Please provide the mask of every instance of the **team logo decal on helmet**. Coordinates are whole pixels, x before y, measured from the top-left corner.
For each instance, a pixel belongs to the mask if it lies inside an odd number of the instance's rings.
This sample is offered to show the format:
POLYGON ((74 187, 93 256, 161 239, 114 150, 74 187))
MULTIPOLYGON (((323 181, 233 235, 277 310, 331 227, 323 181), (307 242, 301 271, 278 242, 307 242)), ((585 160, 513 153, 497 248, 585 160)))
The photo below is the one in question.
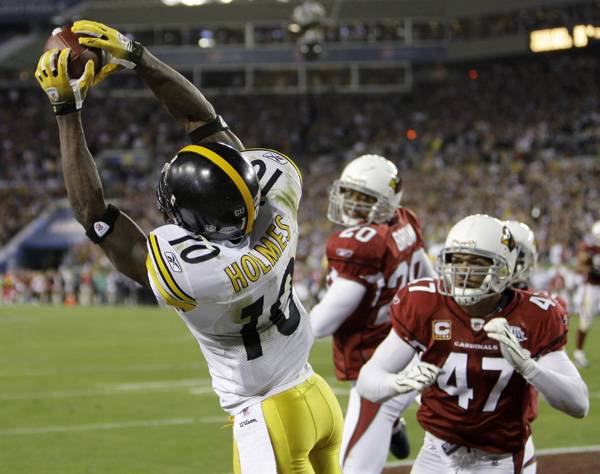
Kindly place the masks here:
POLYGON ((517 247, 516 246, 515 240, 513 236, 506 225, 505 225, 502 230, 502 235, 501 240, 502 244, 507 246, 511 252, 513 250, 517 247))
POLYGON ((222 143, 213 142, 200 145, 189 145, 180 150, 174 158, 162 168, 157 195, 157 205, 168 219, 192 232, 216 240, 235 240, 251 233, 256 219, 260 198, 260 190, 258 178, 252 164, 232 147, 222 143))

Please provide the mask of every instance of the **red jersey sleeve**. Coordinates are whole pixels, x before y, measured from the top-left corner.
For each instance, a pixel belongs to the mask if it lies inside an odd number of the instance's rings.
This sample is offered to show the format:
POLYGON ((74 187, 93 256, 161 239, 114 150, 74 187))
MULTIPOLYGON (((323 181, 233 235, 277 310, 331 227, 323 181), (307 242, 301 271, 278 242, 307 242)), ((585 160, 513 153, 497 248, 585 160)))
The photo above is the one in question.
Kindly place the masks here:
POLYGON ((327 243, 326 254, 330 268, 334 269, 339 277, 355 281, 366 286, 368 278, 381 272, 383 267, 383 260, 386 250, 386 240, 378 230, 376 226, 364 226, 357 228, 351 228, 337 232, 330 237, 327 243))
POLYGON ((431 333, 432 329, 431 316, 434 312, 439 296, 436 291, 435 281, 430 278, 416 280, 405 287, 396 294, 392 302, 391 311, 392 326, 395 332, 416 350, 421 351, 425 350, 431 341, 431 333))
POLYGON ((537 358, 554 351, 562 349, 567 342, 568 322, 568 314, 563 306, 553 298, 544 293, 534 293, 527 295, 529 307, 528 311, 531 312, 531 321, 536 321, 529 330, 528 340, 525 345, 530 352, 533 358, 537 358))

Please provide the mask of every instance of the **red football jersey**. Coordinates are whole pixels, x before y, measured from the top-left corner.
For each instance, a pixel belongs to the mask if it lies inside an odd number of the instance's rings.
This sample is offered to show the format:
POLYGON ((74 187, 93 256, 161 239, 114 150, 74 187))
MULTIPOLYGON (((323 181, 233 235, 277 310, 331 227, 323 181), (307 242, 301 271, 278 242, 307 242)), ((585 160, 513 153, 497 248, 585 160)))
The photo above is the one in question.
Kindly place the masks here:
POLYGON ((365 225, 352 227, 337 232, 329 238, 326 251, 329 264, 329 281, 340 277, 360 283, 367 290, 358 308, 345 321, 333 335, 333 353, 337 379, 342 380, 356 380, 361 368, 371 357, 375 349, 390 331, 389 305, 396 291, 420 274, 420 258, 412 258, 415 251, 424 247, 420 224, 415 214, 407 209, 400 207, 390 223, 365 225))
POLYGON ((586 276, 586 283, 594 285, 600 285, 600 246, 595 245, 585 242, 583 242, 580 247, 580 251, 587 253, 587 262, 590 266, 590 270, 586 276))
MULTIPOLYGON (((477 448, 494 453, 518 452, 523 448, 531 432, 529 422, 535 418, 537 406, 534 387, 524 380, 502 356, 497 342, 487 336, 483 329, 484 319, 472 318, 459 307, 451 297, 439 295, 434 279, 424 279, 412 283, 399 292, 392 305, 392 325, 397 334, 420 351, 422 360, 443 368, 435 383, 423 392, 417 419, 425 430, 451 443, 477 448)), ((513 290, 512 299, 492 317, 505 317, 523 347, 530 351, 533 358, 558 350, 566 344, 568 318, 562 306, 547 295, 521 290, 513 290)))

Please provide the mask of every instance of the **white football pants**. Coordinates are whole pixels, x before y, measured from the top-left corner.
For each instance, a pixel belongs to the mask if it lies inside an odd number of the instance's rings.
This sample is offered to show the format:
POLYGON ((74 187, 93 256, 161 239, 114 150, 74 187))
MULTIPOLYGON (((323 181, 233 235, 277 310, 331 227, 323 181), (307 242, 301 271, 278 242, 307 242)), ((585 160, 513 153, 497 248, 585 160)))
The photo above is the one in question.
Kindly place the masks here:
POLYGON ((534 459, 535 450, 531 436, 527 442, 525 448, 523 463, 519 472, 515 473, 515 467, 512 454, 494 454, 471 448, 461 447, 448 455, 441 446, 447 443, 426 431, 423 445, 414 463, 410 474, 536 474, 536 463, 534 459))
POLYGON ((415 398, 417 392, 397 396, 381 404, 376 404, 360 397, 357 392, 353 381, 350 392, 347 410, 344 422, 344 429, 340 454, 340 462, 344 474, 381 474, 388 455, 392 430, 394 423, 406 410, 415 398))
POLYGON ((585 332, 589 329, 596 314, 600 312, 600 285, 592 285, 588 283, 585 283, 581 291, 580 318, 579 329, 585 332))

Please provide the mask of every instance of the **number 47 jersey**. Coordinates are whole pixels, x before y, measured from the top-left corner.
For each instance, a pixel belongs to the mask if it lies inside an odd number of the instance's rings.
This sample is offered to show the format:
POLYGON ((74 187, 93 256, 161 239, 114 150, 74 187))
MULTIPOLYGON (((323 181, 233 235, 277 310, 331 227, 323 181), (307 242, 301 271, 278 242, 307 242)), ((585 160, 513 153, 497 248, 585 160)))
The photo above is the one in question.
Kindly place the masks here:
MULTIPOLYGON (((531 432, 529 423, 535 416, 535 390, 502 356, 498 343, 489 337, 483 329, 486 319, 470 318, 452 298, 438 293, 436 280, 422 279, 411 283, 397 294, 392 305, 392 325, 397 334, 421 353, 421 360, 442 368, 435 384, 423 391, 417 419, 425 430, 450 443, 471 447, 494 453, 516 453, 522 449, 531 432)), ((514 290, 504 295, 511 300, 492 317, 504 317, 523 348, 527 349, 535 359, 551 352, 561 350, 566 342, 568 319, 563 307, 547 295, 528 291, 514 290)))
POLYGON ((253 165, 260 180, 261 192, 261 205, 252 233, 241 242, 236 244, 226 241, 211 242, 176 225, 165 225, 151 232, 148 239, 147 267, 152 288, 160 303, 174 307, 198 342, 207 362, 214 389, 220 398, 222 408, 232 415, 253 404, 302 382, 313 373, 307 361, 313 338, 305 309, 296 297, 292 287, 294 263, 298 234, 297 211, 301 193, 301 176, 295 164, 284 155, 268 149, 254 149, 241 152, 253 165))

